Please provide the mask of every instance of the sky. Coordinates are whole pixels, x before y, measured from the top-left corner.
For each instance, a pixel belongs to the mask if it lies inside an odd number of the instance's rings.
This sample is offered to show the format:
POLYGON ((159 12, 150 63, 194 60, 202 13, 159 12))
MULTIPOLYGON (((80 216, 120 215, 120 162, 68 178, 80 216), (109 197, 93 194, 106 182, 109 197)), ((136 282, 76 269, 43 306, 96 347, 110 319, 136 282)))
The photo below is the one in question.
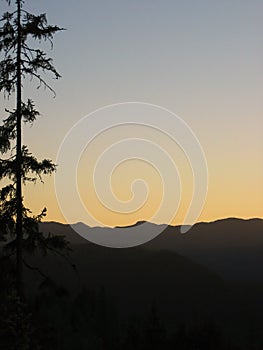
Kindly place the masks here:
MULTIPOLYGON (((198 139, 205 156, 209 178, 207 196, 197 221, 210 221, 226 217, 263 218, 263 164, 262 160, 263 142, 262 134, 263 120, 263 65, 262 16, 263 4, 261 0, 182 1, 172 0, 159 1, 155 0, 68 1, 28 0, 25 7, 35 13, 45 12, 50 23, 57 24, 67 29, 55 35, 53 51, 44 43, 62 77, 59 81, 52 80, 47 74, 47 80, 56 91, 56 99, 48 90, 36 89, 37 83, 25 82, 24 97, 32 97, 42 115, 32 128, 24 127, 24 141, 39 158, 49 158, 56 160, 64 138, 74 125, 90 113, 105 106, 127 102, 136 102, 160 106, 158 118, 162 119, 163 129, 153 131, 140 125, 110 130, 99 135, 78 155, 78 168, 75 172, 78 185, 78 192, 84 206, 93 218, 78 210, 66 178, 66 164, 59 164, 57 172, 60 184, 65 190, 64 199, 57 199, 54 176, 45 178, 45 184, 27 184, 25 191, 25 203, 36 213, 46 206, 48 210, 47 221, 74 222, 82 221, 94 226, 97 220, 101 225, 128 225, 142 219, 160 223, 168 219, 158 209, 164 195, 163 186, 169 184, 169 190, 165 192, 167 210, 173 207, 177 210, 169 221, 175 225, 183 222, 190 204, 194 186, 191 165, 182 148, 165 136, 167 126, 164 108, 179 116, 198 139), (102 168, 103 176, 96 173, 97 191, 93 183, 94 166, 102 153, 121 140, 120 135, 124 140, 132 138, 146 139, 168 153, 178 168, 179 177, 169 172, 167 180, 167 170, 152 166, 146 159, 140 160, 137 154, 116 167, 111 177, 102 168), (98 199, 98 191, 103 191, 105 183, 109 183, 114 194, 114 200, 105 196, 107 205, 98 199), (145 195, 145 186, 136 188, 131 186, 135 179, 142 179, 148 186, 148 199, 145 195), (59 204, 63 200, 72 208, 70 218, 66 217, 59 204), (116 211, 113 204, 115 200, 120 202, 116 211)), ((120 145, 122 150, 136 149, 144 150, 145 145, 133 141, 137 147, 120 145)), ((103 118, 98 114, 89 122, 99 124, 103 118)), ((115 111, 109 111, 108 117, 114 121, 115 111)), ((10 106, 14 102, 1 99, 5 106, 10 106)), ((149 111, 148 119, 149 123, 153 120, 149 111)), ((87 135, 92 126, 87 123, 87 135)), ((152 155, 159 153, 153 148, 152 155)), ((69 159, 75 156, 69 152, 69 159)))

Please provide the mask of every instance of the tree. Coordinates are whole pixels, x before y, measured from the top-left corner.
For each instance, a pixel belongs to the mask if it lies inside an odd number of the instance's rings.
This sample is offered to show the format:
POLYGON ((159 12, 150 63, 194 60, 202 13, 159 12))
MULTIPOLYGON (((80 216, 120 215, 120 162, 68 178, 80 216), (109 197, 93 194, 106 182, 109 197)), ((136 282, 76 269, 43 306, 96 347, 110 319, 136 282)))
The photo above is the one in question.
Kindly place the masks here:
POLYGON ((39 247, 45 255, 49 249, 58 252, 68 248, 67 243, 63 237, 50 235, 46 237, 39 230, 39 223, 46 214, 46 208, 38 215, 32 215, 32 211, 24 206, 23 197, 23 186, 29 181, 42 181, 42 174, 52 174, 57 167, 49 158, 39 161, 30 152, 27 146, 22 143, 22 123, 33 124, 39 114, 32 100, 23 101, 23 80, 27 78, 36 79, 39 83, 38 87, 43 86, 55 93, 42 77, 41 72, 50 72, 57 80, 60 76, 53 64, 52 60, 43 50, 28 46, 33 40, 42 41, 49 41, 52 48, 52 41, 54 34, 64 29, 57 26, 49 25, 46 18, 46 14, 34 15, 24 9, 24 0, 6 0, 9 6, 14 5, 14 11, 4 13, 1 19, 0 36, 0 51, 2 58, 0 65, 0 91, 4 92, 4 96, 16 95, 16 108, 11 111, 6 109, 7 115, 0 127, 0 151, 3 157, 0 161, 0 180, 9 179, 9 183, 0 189, 0 217, 1 239, 6 241, 5 250, 9 256, 16 255, 16 266, 15 271, 16 289, 19 296, 23 296, 23 266, 32 267, 25 261, 24 251, 32 253, 39 247))

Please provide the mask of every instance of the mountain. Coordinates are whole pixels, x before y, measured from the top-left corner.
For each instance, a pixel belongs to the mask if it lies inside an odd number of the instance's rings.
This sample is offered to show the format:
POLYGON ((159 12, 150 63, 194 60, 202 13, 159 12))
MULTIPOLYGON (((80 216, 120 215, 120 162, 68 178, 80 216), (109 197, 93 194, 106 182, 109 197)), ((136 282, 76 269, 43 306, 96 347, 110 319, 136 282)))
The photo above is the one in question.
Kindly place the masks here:
MULTIPOLYGON (((73 252, 70 257, 71 261, 76 265, 77 271, 73 270, 68 262, 59 257, 51 255, 44 257, 35 256, 26 258, 32 266, 37 266, 59 284, 63 285, 72 293, 78 293, 83 286, 92 290, 104 288, 120 309, 126 312, 139 312, 150 307, 154 300, 161 308, 164 313, 174 313, 175 309, 178 314, 190 315, 194 305, 198 313, 207 314, 213 309, 217 310, 221 293, 224 289, 225 285, 221 278, 211 271, 173 252, 165 251, 151 251, 140 248, 118 249, 110 249, 91 244, 73 245, 73 252)), ((41 279, 37 274, 31 274, 29 283, 34 290, 41 279)))
MULTIPOLYGON (((180 234, 180 226, 167 226, 161 234, 152 240, 140 246, 142 248, 147 250, 156 251, 166 250, 177 253, 190 259, 195 262, 211 269, 226 279, 258 281, 263 282, 263 220, 259 219, 254 219, 246 220, 233 218, 229 218, 209 223, 200 223, 196 224, 185 234, 180 234)), ((96 227, 92 228, 80 223, 70 226, 52 222, 41 223, 41 229, 45 232, 52 232, 58 234, 64 234, 73 245, 85 245, 90 243, 77 234, 73 228, 82 225, 82 229, 84 229, 88 236, 93 236, 97 234, 113 233, 119 231, 119 227, 113 229, 96 227)), ((151 232, 157 225, 143 222, 142 230, 151 232)), ((121 228, 124 233, 126 228, 121 228)), ((139 228, 141 223, 136 224, 139 228)))
POLYGON ((159 236, 154 240, 147 244, 147 249, 152 249, 156 250, 163 249, 168 249, 176 252, 214 270, 226 279, 258 281, 263 282, 263 220, 259 219, 241 220, 243 219, 228 218, 230 219, 220 220, 210 223, 199 223, 193 226, 187 234, 179 234, 179 227, 169 227, 159 236))
MULTIPOLYGON (((63 286, 69 291, 70 299, 81 294, 80 315, 85 312, 84 306, 90 301, 90 310, 94 309, 94 298, 99 300, 98 304, 103 310, 107 309, 110 315, 115 313, 126 322, 131 319, 145 322, 145 316, 153 304, 157 307, 160 316, 168 332, 182 323, 195 328, 208 320, 214 320, 226 337, 242 344, 250 337, 258 337, 258 342, 263 342, 261 335, 263 310, 262 297, 263 292, 262 273, 263 261, 261 255, 263 220, 255 219, 251 220, 227 219, 209 223, 198 223, 186 234, 180 234, 180 227, 168 226, 158 237, 143 245, 133 248, 121 249, 104 247, 90 243, 76 233, 72 227, 56 223, 43 223, 40 228, 47 233, 64 234, 72 244, 72 250, 68 260, 49 254, 45 258, 37 254, 31 257, 25 257, 31 266, 37 267, 59 285, 63 286), (71 263, 75 263, 76 269, 71 268, 71 263)), ((46 312, 48 312, 48 297, 45 297, 45 288, 37 289, 42 280, 37 272, 27 271, 26 277, 30 292, 34 296, 38 290, 46 312)), ((90 235, 103 232, 113 234, 118 230, 125 230, 125 228, 91 228, 79 223, 90 235)), ((55 304, 55 312, 61 304, 63 316, 70 302, 60 289, 55 304)), ((151 223, 138 224, 135 226, 150 230, 157 227, 151 223)), ((100 316, 100 326, 104 317, 100 316)))

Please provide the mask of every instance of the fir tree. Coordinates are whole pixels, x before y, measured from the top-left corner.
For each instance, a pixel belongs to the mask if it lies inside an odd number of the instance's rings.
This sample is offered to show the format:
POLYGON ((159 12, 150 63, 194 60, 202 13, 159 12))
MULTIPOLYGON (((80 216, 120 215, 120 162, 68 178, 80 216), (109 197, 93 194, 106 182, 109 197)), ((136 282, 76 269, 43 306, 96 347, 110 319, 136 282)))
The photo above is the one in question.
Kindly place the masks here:
POLYGON ((25 258, 25 252, 33 252, 39 247, 45 255, 49 249, 58 252, 68 249, 68 245, 63 236, 44 236, 39 230, 39 223, 47 213, 45 207, 39 215, 32 215, 32 211, 24 206, 23 197, 23 186, 29 181, 42 181, 42 174, 52 174, 57 167, 49 158, 39 161, 22 142, 22 131, 23 123, 30 124, 34 123, 39 114, 32 100, 23 101, 23 80, 29 77, 38 80, 39 86, 43 86, 55 93, 42 77, 41 73, 50 72, 57 80, 60 76, 53 64, 52 60, 42 49, 29 46, 35 38, 38 44, 42 40, 49 41, 51 45, 54 34, 63 29, 47 23, 46 14, 34 15, 25 10, 23 0, 6 0, 9 6, 14 6, 14 11, 4 13, 1 19, 0 36, 0 52, 2 59, 0 63, 0 90, 7 97, 15 93, 16 105, 13 111, 6 110, 7 116, 0 127, 0 151, 2 155, 0 162, 0 180, 8 179, 9 183, 0 189, 0 240, 6 240, 5 251, 8 256, 15 255, 16 259, 15 277, 17 294, 23 297, 23 266, 35 269, 28 264, 25 258))

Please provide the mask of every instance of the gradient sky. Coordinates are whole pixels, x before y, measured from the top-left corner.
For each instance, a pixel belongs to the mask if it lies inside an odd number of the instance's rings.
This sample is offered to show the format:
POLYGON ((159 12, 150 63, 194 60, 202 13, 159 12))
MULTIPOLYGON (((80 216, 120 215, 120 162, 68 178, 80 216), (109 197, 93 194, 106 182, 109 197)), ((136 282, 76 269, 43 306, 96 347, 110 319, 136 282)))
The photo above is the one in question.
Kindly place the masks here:
MULTIPOLYGON (((263 43, 262 0, 198 0, 164 0, 123 0, 33 1, 28 0, 26 5, 33 13, 46 12, 49 22, 68 29, 56 35, 52 55, 55 64, 63 78, 58 81, 49 80, 57 93, 55 100, 48 91, 34 89, 36 83, 25 84, 25 95, 33 98, 42 115, 33 127, 24 131, 24 140, 38 157, 49 157, 55 160, 59 146, 68 130, 81 118, 96 109, 110 104, 128 101, 147 102, 165 107, 177 114, 188 124, 198 138, 206 155, 209 174, 209 186, 206 204, 198 221, 207 221, 230 216, 246 218, 263 216, 263 163, 262 159, 263 143, 262 131, 263 127, 263 43)), ((84 185, 89 177, 89 159, 85 160, 87 154, 95 154, 91 147, 90 153, 85 152, 80 163, 79 181, 83 200, 99 219, 103 220, 106 225, 130 224, 138 220, 149 219, 156 208, 161 195, 161 190, 157 174, 143 163, 127 163, 123 169, 117 169, 112 185, 116 195, 123 200, 129 199, 132 177, 146 177, 152 190, 146 206, 140 211, 130 215, 108 213, 97 203, 91 188, 84 185)), ((37 212, 45 205, 48 209, 48 220, 65 221, 57 203, 54 188, 54 177, 46 178, 45 185, 28 185, 25 194, 26 204, 37 212)), ((173 224, 182 222, 186 208, 191 198, 191 181, 186 163, 179 161, 186 190, 173 224)), ((90 222, 74 213, 74 220, 90 222)), ((104 143, 98 139, 96 149, 104 143)), ((4 101, 5 105, 12 105, 11 101, 4 101)), ((173 155, 177 160, 176 151, 173 155)), ((162 222, 162 216, 157 221, 162 222)))

